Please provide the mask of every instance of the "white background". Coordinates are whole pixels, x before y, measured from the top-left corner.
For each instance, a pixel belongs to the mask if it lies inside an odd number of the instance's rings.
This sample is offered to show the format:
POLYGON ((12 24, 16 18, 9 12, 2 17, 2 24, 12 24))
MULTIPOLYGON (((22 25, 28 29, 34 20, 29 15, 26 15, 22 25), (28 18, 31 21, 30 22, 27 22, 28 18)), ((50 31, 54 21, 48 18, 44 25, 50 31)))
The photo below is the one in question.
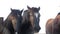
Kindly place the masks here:
POLYGON ((41 29, 39 33, 45 33, 45 25, 48 19, 52 18, 56 18, 54 17, 56 16, 59 11, 60 13, 60 0, 0 0, 0 17, 4 17, 5 20, 11 11, 10 8, 16 9, 20 9, 20 10, 24 8, 25 11, 27 9, 27 5, 31 7, 40 7, 41 8, 40 11, 41 16, 40 19, 40 23, 41 29))

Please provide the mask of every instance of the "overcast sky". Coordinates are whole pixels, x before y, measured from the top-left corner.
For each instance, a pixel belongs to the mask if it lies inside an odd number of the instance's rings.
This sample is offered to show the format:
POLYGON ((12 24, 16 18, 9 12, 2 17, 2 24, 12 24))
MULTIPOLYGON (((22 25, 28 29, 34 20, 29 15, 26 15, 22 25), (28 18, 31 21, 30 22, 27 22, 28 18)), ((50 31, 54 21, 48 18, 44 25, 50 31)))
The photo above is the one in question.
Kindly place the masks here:
POLYGON ((0 17, 4 17, 5 20, 11 11, 10 8, 16 9, 20 9, 20 10, 24 8, 25 11, 27 9, 27 5, 31 7, 40 7, 41 8, 40 11, 41 16, 40 19, 40 23, 41 29, 39 33, 45 33, 45 25, 48 19, 52 18, 56 18, 54 17, 56 16, 59 11, 60 13, 60 0, 0 0, 0 17))

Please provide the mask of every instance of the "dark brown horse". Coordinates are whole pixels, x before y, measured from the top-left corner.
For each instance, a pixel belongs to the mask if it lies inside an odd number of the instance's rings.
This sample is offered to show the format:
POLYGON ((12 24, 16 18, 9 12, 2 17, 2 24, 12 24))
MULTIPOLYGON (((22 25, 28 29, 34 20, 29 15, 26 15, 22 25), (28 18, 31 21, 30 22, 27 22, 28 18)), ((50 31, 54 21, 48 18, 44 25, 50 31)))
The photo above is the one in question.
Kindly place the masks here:
POLYGON ((30 17, 31 17, 33 16, 33 19, 34 20, 32 20, 32 18, 30 18, 31 20, 31 21, 34 21, 34 22, 30 22, 34 24, 32 25, 34 29, 34 32, 37 33, 39 32, 41 28, 39 24, 40 18, 40 12, 39 14, 40 7, 37 8, 35 7, 30 8, 28 5, 27 8, 31 10, 33 13, 30 17))
POLYGON ((39 32, 39 31, 41 28, 39 24, 40 18, 39 20, 40 16, 40 12, 39 14, 40 7, 36 8, 36 7, 29 8, 31 7, 27 6, 28 10, 27 9, 24 13, 23 17, 25 17, 27 19, 29 19, 29 18, 27 18, 29 16, 26 16, 27 14, 26 15, 27 11, 30 13, 30 17, 29 15, 30 19, 30 20, 31 23, 33 27, 35 32, 39 32))
POLYGON ((10 34, 10 31, 2 24, 4 24, 3 17, 0 17, 0 34, 10 34))
POLYGON ((3 34, 3 17, 0 17, 0 34, 3 34))
POLYGON ((58 15, 54 18, 56 19, 49 19, 46 24, 46 34, 60 34, 60 13, 58 13, 58 15))
MULTIPOLYGON (((20 24, 21 25, 21 27, 17 26, 18 29, 18 34, 34 34, 34 32, 36 32, 40 30, 39 24, 38 21, 39 19, 37 20, 37 22, 35 22, 36 21, 36 14, 35 14, 37 12, 38 14, 37 15, 39 15, 40 16, 40 14, 38 12, 39 12, 40 7, 39 8, 35 8, 33 7, 31 8, 28 5, 27 8, 29 9, 24 11, 24 13, 23 13, 23 20, 22 20, 22 24, 20 24), (38 24, 37 23, 38 23, 38 24)), ((37 16, 38 17, 38 16, 37 16)))
POLYGON ((16 28, 16 24, 17 22, 21 23, 22 19, 22 15, 21 15, 23 10, 21 10, 21 11, 17 9, 12 9, 11 7, 11 12, 8 16, 6 20, 4 21, 4 25, 7 27, 11 34, 15 34, 16 28))

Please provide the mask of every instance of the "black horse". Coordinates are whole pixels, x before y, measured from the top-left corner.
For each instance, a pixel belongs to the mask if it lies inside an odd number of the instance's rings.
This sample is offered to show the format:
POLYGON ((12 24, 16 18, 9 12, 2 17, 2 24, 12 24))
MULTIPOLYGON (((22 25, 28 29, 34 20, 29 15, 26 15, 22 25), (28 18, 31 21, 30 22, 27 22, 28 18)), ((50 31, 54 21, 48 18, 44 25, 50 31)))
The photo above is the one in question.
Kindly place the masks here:
MULTIPOLYGON (((17 26, 18 28, 17 32, 19 33, 17 34, 34 34, 34 32, 39 32, 40 28, 41 29, 39 25, 39 21, 40 13, 39 14, 40 7, 38 8, 33 7, 31 8, 28 6, 27 5, 28 10, 25 10, 22 17, 23 17, 22 24, 21 22, 20 26, 21 27, 17 26)), ((19 23, 19 22, 18 21, 18 23, 19 23)))
POLYGON ((35 25, 34 30, 36 33, 40 31, 41 27, 39 26, 40 18, 40 12, 39 14, 40 7, 36 8, 37 7, 32 7, 32 9, 34 12, 34 21, 35 25))
POLYGON ((16 25, 19 21, 20 24, 22 20, 22 15, 21 15, 23 11, 22 9, 21 11, 17 9, 12 9, 11 7, 11 12, 8 16, 7 19, 3 22, 5 22, 4 25, 5 26, 7 27, 11 34, 15 34, 16 30, 17 30, 16 25))

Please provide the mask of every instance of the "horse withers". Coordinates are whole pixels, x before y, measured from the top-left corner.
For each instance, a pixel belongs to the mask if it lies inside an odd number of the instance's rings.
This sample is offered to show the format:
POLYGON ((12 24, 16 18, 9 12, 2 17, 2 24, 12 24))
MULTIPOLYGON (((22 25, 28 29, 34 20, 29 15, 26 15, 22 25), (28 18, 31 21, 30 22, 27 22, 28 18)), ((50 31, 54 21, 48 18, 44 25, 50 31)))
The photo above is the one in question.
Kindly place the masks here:
POLYGON ((46 24, 46 34, 60 34, 60 13, 58 13, 58 15, 54 18, 56 19, 49 19, 46 24))

